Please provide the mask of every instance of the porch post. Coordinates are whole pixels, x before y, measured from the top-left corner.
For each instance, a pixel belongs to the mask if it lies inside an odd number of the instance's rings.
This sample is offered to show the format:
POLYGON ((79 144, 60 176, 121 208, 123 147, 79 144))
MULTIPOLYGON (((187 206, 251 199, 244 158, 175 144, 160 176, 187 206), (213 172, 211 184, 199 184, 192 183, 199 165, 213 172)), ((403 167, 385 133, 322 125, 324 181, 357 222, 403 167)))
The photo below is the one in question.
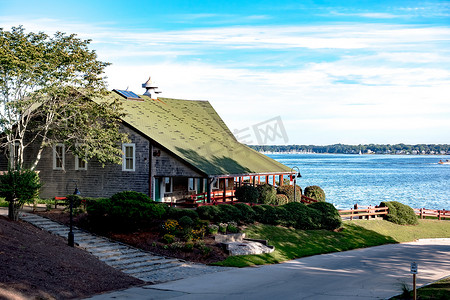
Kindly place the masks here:
POLYGON ((207 203, 211 203, 211 180, 212 180, 211 178, 207 178, 207 203))
POLYGON ((277 185, 276 184, 276 180, 275 175, 272 175, 273 182, 273 186, 277 185))
POLYGON ((283 184, 283 175, 279 175, 279 181, 281 187, 283 184))
POLYGON ((227 184, 227 178, 224 178, 224 182, 223 193, 223 202, 226 202, 226 198, 227 184))
POLYGON ((256 184, 256 177, 257 176, 253 175, 253 185, 255 188, 256 184))
POLYGON ((243 186, 242 185, 242 177, 239 177, 239 187, 243 186))
POLYGON ((265 183, 268 184, 269 184, 269 175, 266 175, 265 183))

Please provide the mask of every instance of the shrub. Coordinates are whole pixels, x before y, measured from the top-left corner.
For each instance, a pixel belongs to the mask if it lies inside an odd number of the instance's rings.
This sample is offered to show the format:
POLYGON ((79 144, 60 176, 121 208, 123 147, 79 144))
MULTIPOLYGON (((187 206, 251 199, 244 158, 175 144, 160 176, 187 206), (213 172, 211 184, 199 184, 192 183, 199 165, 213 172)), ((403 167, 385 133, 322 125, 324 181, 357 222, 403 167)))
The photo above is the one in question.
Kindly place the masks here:
POLYGON ((151 198, 131 197, 122 197, 123 193, 118 193, 116 197, 108 199, 109 198, 98 200, 95 202, 90 202, 87 210, 89 217, 95 219, 102 218, 105 223, 110 223, 108 225, 114 228, 124 230, 132 230, 138 227, 143 222, 150 222, 159 219, 163 216, 165 211, 164 207, 148 200, 151 198))
POLYGON ((213 235, 217 234, 219 230, 219 226, 214 224, 210 224, 207 229, 208 230, 208 234, 212 234, 213 235))
POLYGON ((65 201, 66 206, 69 207, 70 207, 70 203, 72 200, 72 206, 74 209, 80 207, 81 207, 82 203, 84 199, 78 195, 73 195, 71 194, 66 196, 67 199, 65 201))
POLYGON ((163 237, 163 239, 166 244, 170 244, 174 242, 175 240, 175 236, 171 234, 165 234, 163 237))
POLYGON ((162 226, 164 231, 165 231, 170 234, 176 234, 179 228, 179 224, 177 220, 169 219, 167 220, 166 220, 162 226))
POLYGON ((318 228, 317 224, 320 218, 320 214, 316 211, 311 209, 307 206, 302 203, 296 202, 292 202, 285 205, 281 206, 285 211, 283 222, 288 226, 292 226, 298 229, 308 230, 311 229, 316 229, 318 228))
POLYGON ((258 205, 253 207, 254 210, 256 214, 256 220, 259 222, 266 224, 273 225, 277 225, 279 222, 277 211, 275 208, 269 205, 258 205))
POLYGON ((194 223, 194 222, 191 217, 184 215, 186 216, 182 216, 179 220, 179 223, 181 227, 185 228, 189 228, 193 227, 194 223))
POLYGON ((259 197, 259 193, 258 189, 252 186, 248 185, 244 185, 237 188, 236 187, 235 195, 238 200, 242 202, 255 203, 257 203, 257 201, 259 197))
POLYGON ((239 222, 242 218, 242 214, 240 210, 234 206, 226 204, 222 204, 217 206, 219 209, 218 221, 221 222, 230 222, 234 221, 235 222, 239 222))
POLYGON ((228 224, 224 223, 220 223, 218 229, 219 232, 225 234, 227 229, 228 224))
POLYGON ((418 225, 418 219, 414 212, 412 208, 406 205, 396 201, 388 201, 386 202, 381 202, 379 207, 388 207, 389 211, 388 215, 385 215, 385 219, 396 224, 403 225, 418 225))
POLYGON ((1 175, 0 176, 0 196, 5 197, 5 201, 9 202, 9 208, 8 217, 14 220, 18 220, 18 209, 23 206, 24 203, 34 201, 38 196, 41 185, 38 174, 34 171, 27 169, 22 170, 9 170, 1 175))
POLYGON ((325 202, 325 193, 322 188, 321 188, 318 186, 309 186, 305 188, 304 193, 305 196, 316 200, 320 202, 325 202))
POLYGON ((273 204, 276 205, 283 205, 289 203, 289 198, 284 194, 276 194, 275 200, 273 204))
POLYGON ((240 231, 239 228, 238 228, 236 223, 231 222, 231 223, 228 224, 227 228, 227 232, 232 233, 238 233, 240 231))
POLYGON ((142 202, 152 202, 151 198, 147 195, 143 193, 132 191, 125 191, 114 194, 111 198, 112 201, 122 201, 124 200, 142 202))
POLYGON ((262 184, 264 185, 259 185, 257 188, 259 194, 258 203, 265 204, 275 204, 276 194, 276 190, 272 185, 268 184, 262 184))
MULTIPOLYGON (((279 186, 277 189, 277 193, 286 195, 289 201, 290 202, 294 202, 294 186, 292 185, 286 185, 282 186, 279 186)), ((302 191, 300 186, 296 185, 296 202, 300 202, 301 200, 302 191)))
POLYGON ((249 205, 242 203, 238 203, 233 206, 236 208, 240 211, 242 217, 241 218, 242 223, 249 224, 253 223, 255 221, 255 217, 256 215, 254 210, 249 205))
POLYGON ((189 217, 193 220, 197 220, 199 217, 197 211, 190 209, 185 209, 170 207, 168 207, 165 215, 166 215, 167 218, 179 220, 184 216, 188 216, 189 217))
POLYGON ((319 228, 323 229, 332 230, 342 227, 342 220, 337 209, 335 208, 333 204, 325 202, 317 202, 309 205, 308 206, 309 209, 314 209, 320 212, 320 224, 316 224, 319 228))
POLYGON ((211 206, 207 205, 209 206, 202 206, 198 207, 196 211, 201 219, 210 220, 208 221, 218 222, 219 218, 220 210, 218 206, 211 206))

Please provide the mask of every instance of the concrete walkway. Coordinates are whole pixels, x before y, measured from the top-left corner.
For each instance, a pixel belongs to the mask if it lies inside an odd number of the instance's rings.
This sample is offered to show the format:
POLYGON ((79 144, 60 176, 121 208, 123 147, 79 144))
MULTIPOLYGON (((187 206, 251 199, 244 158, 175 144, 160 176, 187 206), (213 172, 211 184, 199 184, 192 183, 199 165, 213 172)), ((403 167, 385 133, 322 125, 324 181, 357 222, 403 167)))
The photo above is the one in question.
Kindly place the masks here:
POLYGON ((276 265, 270 265, 253 268, 233 269, 228 271, 200 276, 166 283, 129 289, 95 296, 89 299, 101 300, 110 299, 255 299, 312 299, 316 300, 327 299, 385 299, 401 293, 401 283, 412 284, 412 276, 410 272, 410 265, 412 261, 418 263, 419 272, 417 276, 417 283, 419 287, 450 275, 450 239, 433 239, 401 244, 388 245, 303 258, 276 265))
MULTIPOLYGON (((160 256, 137 248, 86 232, 75 227, 73 229, 76 246, 87 251, 108 265, 136 278, 148 283, 159 283, 182 279, 184 278, 228 270, 229 268, 224 268, 189 262, 179 259, 160 256)), ((69 231, 69 227, 40 216, 22 210, 19 214, 19 218, 41 229, 61 237, 67 239, 69 231)), ((1 209, 0 214, 7 215, 7 209, 1 209)))

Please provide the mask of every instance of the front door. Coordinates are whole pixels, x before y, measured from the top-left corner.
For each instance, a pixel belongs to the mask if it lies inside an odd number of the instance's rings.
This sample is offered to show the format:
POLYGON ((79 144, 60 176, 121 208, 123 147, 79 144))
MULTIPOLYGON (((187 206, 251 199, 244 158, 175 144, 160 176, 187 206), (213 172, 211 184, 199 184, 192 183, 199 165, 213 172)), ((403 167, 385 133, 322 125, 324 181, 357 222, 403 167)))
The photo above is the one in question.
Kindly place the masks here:
POLYGON ((153 179, 155 180, 154 188, 154 192, 155 198, 154 196, 154 201, 160 202, 161 200, 161 180, 162 179, 158 178, 153 179))

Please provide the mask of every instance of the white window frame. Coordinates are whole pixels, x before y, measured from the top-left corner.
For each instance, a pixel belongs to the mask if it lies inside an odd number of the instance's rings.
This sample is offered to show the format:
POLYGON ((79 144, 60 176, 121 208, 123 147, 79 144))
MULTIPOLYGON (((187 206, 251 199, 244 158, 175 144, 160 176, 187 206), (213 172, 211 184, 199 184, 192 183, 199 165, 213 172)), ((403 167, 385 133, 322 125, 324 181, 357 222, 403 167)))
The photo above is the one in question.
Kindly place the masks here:
POLYGON ((196 178, 191 178, 193 177, 189 178, 188 179, 188 191, 192 192, 194 192, 192 191, 197 192, 198 186, 198 179, 196 178), (192 189, 191 187, 192 185, 192 189))
POLYGON ((164 187, 164 193, 173 193, 173 178, 171 177, 164 177, 163 183, 164 187), (170 190, 168 190, 166 189, 168 182, 167 184, 167 180, 169 180, 170 186, 170 190))
POLYGON ((60 143, 53 145, 53 169, 56 170, 64 170, 65 164, 65 145, 60 143), (57 151, 57 147, 61 147, 62 149, 62 153, 61 158, 56 157, 58 156, 57 151), (60 159, 61 159, 61 167, 57 166, 57 161, 60 159))
POLYGON ((136 148, 134 143, 128 143, 122 145, 123 160, 122 167, 122 171, 135 171, 136 159, 136 148), (132 149, 132 158, 131 156, 132 162, 132 168, 127 168, 127 159, 131 159, 128 157, 126 157, 126 149, 127 147, 131 147, 132 149))
MULTIPOLYGON (((82 159, 77 155, 75 155, 75 170, 87 170, 87 161, 85 161, 82 159), (81 167, 80 165, 80 161, 84 163, 84 167, 81 167)), ((80 145, 78 144, 74 145, 77 147, 80 145)))

